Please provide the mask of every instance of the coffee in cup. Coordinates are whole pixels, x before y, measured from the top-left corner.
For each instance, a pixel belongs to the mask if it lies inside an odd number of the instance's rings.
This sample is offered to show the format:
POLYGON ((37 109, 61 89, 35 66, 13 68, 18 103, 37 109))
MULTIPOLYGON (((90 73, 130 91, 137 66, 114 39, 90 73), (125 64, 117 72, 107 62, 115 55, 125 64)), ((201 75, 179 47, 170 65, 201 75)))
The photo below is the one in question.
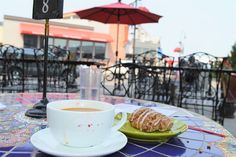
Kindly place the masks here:
POLYGON ((61 110, 71 111, 84 112, 91 112, 102 111, 102 110, 94 108, 90 108, 78 107, 74 107, 72 108, 64 108, 61 110))

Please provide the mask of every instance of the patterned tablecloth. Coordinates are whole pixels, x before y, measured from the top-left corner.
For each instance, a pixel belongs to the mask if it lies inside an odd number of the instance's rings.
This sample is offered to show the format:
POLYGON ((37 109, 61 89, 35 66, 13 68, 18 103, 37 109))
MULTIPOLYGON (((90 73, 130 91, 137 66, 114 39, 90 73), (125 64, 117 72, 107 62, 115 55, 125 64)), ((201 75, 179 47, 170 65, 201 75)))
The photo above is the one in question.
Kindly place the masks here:
MULTIPOLYGON (((100 100, 115 104, 121 104, 121 103, 144 106, 155 106, 167 109, 175 109, 181 111, 174 114, 174 118, 178 119, 186 123, 186 124, 202 128, 218 133, 226 135, 226 137, 222 137, 198 131, 191 130, 189 129, 185 132, 164 142, 147 143, 134 141, 130 139, 125 147, 119 151, 109 155, 113 157, 132 156, 141 157, 148 156, 146 157, 187 156, 185 157, 194 156, 208 157, 236 156, 236 139, 224 128, 211 120, 196 114, 192 114, 195 116, 189 116, 184 110, 175 107, 153 102, 119 97, 103 96, 100 100)), ((0 102, 8 107, 2 111, 0 111, 0 156, 7 157, 19 156, 20 157, 44 157, 49 155, 37 150, 30 142, 31 135, 38 131, 47 127, 47 123, 45 119, 33 119, 25 116, 24 114, 27 109, 32 108, 33 104, 39 101, 43 96, 39 93, 16 93, 12 94, 0 94, 0 102)), ((78 98, 78 94, 48 93, 47 98, 51 101, 62 99, 74 99, 78 98)))

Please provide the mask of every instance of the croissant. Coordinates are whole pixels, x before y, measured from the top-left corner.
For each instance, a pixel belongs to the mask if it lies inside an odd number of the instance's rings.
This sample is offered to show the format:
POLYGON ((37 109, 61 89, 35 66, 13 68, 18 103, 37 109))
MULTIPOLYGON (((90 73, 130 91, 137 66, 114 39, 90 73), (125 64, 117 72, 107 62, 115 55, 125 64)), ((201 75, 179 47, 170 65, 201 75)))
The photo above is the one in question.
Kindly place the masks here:
POLYGON ((140 131, 149 132, 159 131, 162 132, 170 130, 172 128, 173 124, 172 120, 168 117, 152 109, 145 107, 141 107, 133 112, 129 118, 129 121, 132 127, 133 127, 140 130, 140 131))

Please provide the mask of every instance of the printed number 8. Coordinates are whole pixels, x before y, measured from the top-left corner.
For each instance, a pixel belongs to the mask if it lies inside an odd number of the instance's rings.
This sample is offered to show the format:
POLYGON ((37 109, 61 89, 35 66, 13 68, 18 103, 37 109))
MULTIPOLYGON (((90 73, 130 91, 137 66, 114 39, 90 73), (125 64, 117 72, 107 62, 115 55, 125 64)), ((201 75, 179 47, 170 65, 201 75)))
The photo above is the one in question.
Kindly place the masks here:
POLYGON ((49 9, 49 8, 48 4, 49 0, 43 0, 43 4, 42 11, 43 13, 47 13, 49 9))

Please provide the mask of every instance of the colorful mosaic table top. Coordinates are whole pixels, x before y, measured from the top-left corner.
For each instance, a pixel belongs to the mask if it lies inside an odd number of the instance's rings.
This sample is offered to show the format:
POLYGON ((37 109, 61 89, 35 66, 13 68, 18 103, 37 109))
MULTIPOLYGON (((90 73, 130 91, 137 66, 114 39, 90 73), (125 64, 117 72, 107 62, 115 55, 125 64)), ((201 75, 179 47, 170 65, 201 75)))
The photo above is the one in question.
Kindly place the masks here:
MULTIPOLYGON (((177 108, 176 107, 153 102, 133 99, 119 97, 103 96, 101 100, 117 105, 124 104, 144 106, 150 107, 154 106, 165 109, 178 111, 171 115, 174 118, 194 127, 205 129, 217 133, 226 135, 223 137, 208 133, 189 129, 183 133, 169 139, 165 141, 153 142, 142 141, 142 142, 131 139, 128 139, 127 145, 119 151, 107 156, 116 157, 128 157, 132 156, 139 157, 159 157, 182 156, 186 157, 193 156, 207 157, 236 156, 236 139, 225 129, 220 125, 211 120, 196 114, 187 112, 186 110, 177 108)), ((5 157, 45 157, 49 155, 36 149, 30 142, 30 137, 36 132, 47 127, 47 121, 44 119, 33 119, 25 116, 24 113, 43 97, 40 93, 16 93, 12 94, 0 94, 0 102, 6 106, 5 110, 0 111, 0 156, 5 157)), ((58 93, 48 93, 47 98, 51 101, 62 99, 77 99, 79 94, 72 93, 68 94, 58 93)))

